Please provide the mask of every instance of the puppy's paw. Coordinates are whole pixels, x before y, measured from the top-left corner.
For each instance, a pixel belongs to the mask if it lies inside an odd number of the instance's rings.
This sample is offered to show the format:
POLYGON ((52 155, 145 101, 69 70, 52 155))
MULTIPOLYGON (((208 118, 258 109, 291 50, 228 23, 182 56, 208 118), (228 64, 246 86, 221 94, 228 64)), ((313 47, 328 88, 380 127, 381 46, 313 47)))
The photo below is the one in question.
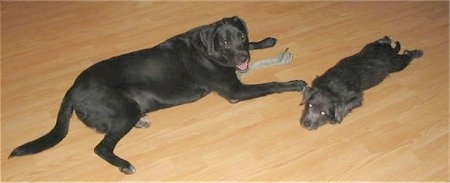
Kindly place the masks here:
POLYGON ((412 57, 413 58, 418 58, 422 57, 424 53, 423 52, 422 50, 417 50, 418 49, 414 50, 404 50, 404 55, 408 55, 412 57))
POLYGON ((379 42, 377 43, 384 44, 391 44, 392 42, 392 37, 388 35, 386 36, 385 36, 377 41, 379 42))
POLYGON ((329 124, 336 125, 336 124, 340 124, 342 122, 340 121, 330 121, 329 124))

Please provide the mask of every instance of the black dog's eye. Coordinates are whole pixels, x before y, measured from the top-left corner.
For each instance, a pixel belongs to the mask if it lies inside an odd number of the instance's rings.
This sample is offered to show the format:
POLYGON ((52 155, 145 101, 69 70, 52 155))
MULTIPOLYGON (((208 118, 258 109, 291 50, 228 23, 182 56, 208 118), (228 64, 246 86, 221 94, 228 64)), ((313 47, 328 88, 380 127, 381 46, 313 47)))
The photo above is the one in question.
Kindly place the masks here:
POLYGON ((323 116, 327 115, 326 114, 326 112, 324 111, 322 111, 319 113, 323 116))
POLYGON ((246 37, 243 33, 240 37, 241 41, 246 41, 246 37))
POLYGON ((309 103, 308 106, 310 108, 314 107, 313 106, 313 104, 309 103))
POLYGON ((229 48, 231 46, 231 42, 226 40, 223 41, 223 45, 225 48, 229 48))

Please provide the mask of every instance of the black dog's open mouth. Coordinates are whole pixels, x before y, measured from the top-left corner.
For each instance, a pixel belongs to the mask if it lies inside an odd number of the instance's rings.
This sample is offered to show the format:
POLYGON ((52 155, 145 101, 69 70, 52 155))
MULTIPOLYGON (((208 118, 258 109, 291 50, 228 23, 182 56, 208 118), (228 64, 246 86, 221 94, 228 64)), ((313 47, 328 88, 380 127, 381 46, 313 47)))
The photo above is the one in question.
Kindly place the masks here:
POLYGON ((249 60, 245 61, 245 62, 238 65, 236 65, 236 68, 241 72, 246 72, 248 70, 249 66, 249 60))

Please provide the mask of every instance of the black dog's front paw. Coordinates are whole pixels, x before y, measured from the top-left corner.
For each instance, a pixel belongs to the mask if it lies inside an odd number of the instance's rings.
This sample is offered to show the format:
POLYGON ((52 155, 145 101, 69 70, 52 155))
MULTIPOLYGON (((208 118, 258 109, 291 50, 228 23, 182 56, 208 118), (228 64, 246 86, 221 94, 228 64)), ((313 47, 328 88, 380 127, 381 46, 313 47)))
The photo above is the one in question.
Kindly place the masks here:
POLYGON ((295 89, 295 91, 298 91, 303 92, 305 88, 307 85, 307 83, 305 81, 301 80, 294 80, 289 82, 295 89))
POLYGON ((267 38, 266 38, 260 41, 256 42, 250 42, 249 45, 249 50, 260 49, 262 49, 272 47, 276 44, 277 40, 275 38, 269 37, 267 38))
POLYGON ((261 41, 264 45, 266 47, 271 47, 275 46, 275 45, 277 41, 277 40, 276 38, 268 37, 261 41))

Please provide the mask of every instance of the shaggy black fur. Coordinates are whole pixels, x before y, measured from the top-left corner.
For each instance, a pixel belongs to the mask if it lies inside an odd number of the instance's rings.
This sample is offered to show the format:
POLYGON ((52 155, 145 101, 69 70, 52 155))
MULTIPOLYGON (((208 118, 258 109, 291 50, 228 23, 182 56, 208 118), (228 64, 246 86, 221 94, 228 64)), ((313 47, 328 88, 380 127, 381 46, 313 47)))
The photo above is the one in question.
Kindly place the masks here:
POLYGON ((173 37, 154 47, 122 55, 105 60, 90 67, 80 74, 73 85, 67 92, 62 102, 55 126, 49 133, 35 140, 18 147, 11 153, 10 157, 38 153, 55 145, 66 136, 71 116, 74 110, 81 121, 100 132, 105 133, 105 137, 95 148, 95 152, 102 158, 111 164, 119 168, 124 174, 131 174, 135 172, 135 168, 127 161, 117 156, 113 152, 116 145, 133 127, 147 127, 146 121, 139 119, 149 112, 195 101, 214 91, 232 103, 281 92, 292 91, 302 91, 306 83, 299 80, 287 82, 274 82, 251 85, 242 84, 238 79, 235 73, 236 69, 247 70, 250 58, 249 50, 266 48, 274 46, 277 41, 273 38, 267 38, 258 42, 249 42, 245 22, 237 16, 223 19, 211 24, 195 28, 185 33, 173 37))
POLYGON ((327 123, 333 124, 340 123, 347 114, 353 109, 362 105, 363 95, 363 91, 372 87, 380 83, 391 73, 401 71, 411 62, 413 58, 420 58, 424 53, 420 50, 412 50, 414 51, 405 50, 403 54, 397 54, 400 50, 400 43, 397 41, 394 48, 391 46, 392 42, 391 38, 387 36, 383 38, 368 44, 358 53, 352 56, 342 59, 338 64, 326 71, 323 75, 316 78, 313 82, 311 87, 305 87, 302 104, 306 104, 300 121, 302 126, 309 130, 313 130, 327 123))

